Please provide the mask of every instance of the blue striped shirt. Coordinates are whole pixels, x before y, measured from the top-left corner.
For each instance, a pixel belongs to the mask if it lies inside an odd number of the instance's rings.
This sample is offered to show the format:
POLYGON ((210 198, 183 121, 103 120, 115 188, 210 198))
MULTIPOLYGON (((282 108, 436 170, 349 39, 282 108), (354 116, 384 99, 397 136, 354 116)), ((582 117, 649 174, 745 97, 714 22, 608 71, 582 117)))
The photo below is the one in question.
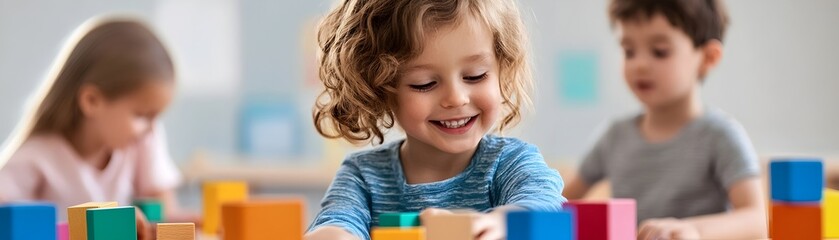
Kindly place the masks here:
POLYGON ((404 140, 389 143, 370 150, 352 154, 345 159, 322 202, 322 209, 309 228, 310 231, 322 226, 328 225, 341 227, 362 239, 370 239, 370 227, 378 225, 378 216, 383 213, 396 212, 417 212, 430 207, 449 209, 471 209, 483 212, 490 212, 495 206, 512 205, 533 210, 559 210, 566 199, 560 195, 564 184, 558 172, 548 167, 539 151, 535 146, 514 138, 506 138, 487 135, 481 139, 480 143, 467 168, 455 177, 437 182, 418 184, 407 184, 403 172, 399 158, 399 149, 404 140))

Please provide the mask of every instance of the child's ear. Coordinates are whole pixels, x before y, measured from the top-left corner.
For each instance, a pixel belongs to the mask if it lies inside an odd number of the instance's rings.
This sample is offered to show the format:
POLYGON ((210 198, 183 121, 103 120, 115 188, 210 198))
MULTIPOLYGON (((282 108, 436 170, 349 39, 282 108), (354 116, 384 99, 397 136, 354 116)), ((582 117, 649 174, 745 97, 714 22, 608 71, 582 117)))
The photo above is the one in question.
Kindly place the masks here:
POLYGON ((722 58, 723 54, 723 47, 720 41, 715 39, 711 39, 702 47, 702 51, 703 59, 699 69, 701 79, 705 77, 709 71, 718 65, 722 58))
POLYGON ((89 116, 93 115, 104 105, 105 101, 105 97, 99 89, 99 88, 91 84, 83 84, 80 88, 78 94, 78 101, 79 107, 81 111, 84 116, 89 116))

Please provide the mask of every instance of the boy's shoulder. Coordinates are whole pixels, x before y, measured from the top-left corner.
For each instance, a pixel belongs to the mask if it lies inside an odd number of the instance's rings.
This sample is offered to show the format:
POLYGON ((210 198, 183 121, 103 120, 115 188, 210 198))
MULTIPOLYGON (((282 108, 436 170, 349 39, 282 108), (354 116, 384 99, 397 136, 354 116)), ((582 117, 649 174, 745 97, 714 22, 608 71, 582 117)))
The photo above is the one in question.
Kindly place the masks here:
POLYGON ((710 107, 706 109, 704 116, 700 119, 703 128, 703 132, 720 136, 727 137, 739 135, 745 132, 744 128, 734 117, 720 109, 710 107))

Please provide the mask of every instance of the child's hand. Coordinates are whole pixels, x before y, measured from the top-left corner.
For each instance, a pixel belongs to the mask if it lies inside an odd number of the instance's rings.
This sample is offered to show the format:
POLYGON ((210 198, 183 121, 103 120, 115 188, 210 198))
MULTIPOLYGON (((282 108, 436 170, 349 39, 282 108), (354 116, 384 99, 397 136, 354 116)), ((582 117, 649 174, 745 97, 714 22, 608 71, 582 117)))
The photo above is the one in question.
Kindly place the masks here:
POLYGON ((137 228, 137 240, 152 240, 155 238, 154 233, 155 235, 152 225, 148 221, 144 214, 137 208, 135 208, 135 212, 137 228))
MULTIPOLYGON (((497 240, 506 238, 505 212, 500 211, 485 214, 479 213, 473 213, 473 222, 471 230, 475 240, 497 240)), ((448 210, 433 208, 424 209, 420 214, 421 221, 431 216, 453 214, 453 212, 448 210)))
POLYGON ((695 226, 685 221, 673 218, 666 218, 662 219, 650 219, 643 222, 642 223, 639 228, 637 239, 641 240, 674 239, 699 239, 700 237, 698 231, 695 226))

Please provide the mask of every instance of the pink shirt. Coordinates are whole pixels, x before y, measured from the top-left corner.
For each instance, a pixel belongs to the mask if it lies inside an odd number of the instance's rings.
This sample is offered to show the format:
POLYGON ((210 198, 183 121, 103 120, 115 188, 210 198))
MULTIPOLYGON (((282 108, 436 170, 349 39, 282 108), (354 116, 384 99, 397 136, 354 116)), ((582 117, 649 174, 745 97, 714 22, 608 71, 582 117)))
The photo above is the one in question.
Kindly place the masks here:
POLYGON ((104 169, 99 169, 81 158, 65 138, 57 134, 34 135, 25 141, 0 171, 0 202, 15 201, 29 201, 33 200, 48 201, 56 204, 60 220, 66 220, 66 207, 92 201, 116 201, 121 205, 130 205, 133 199, 151 195, 161 191, 174 189, 180 183, 181 177, 180 173, 169 156, 163 131, 158 131, 157 134, 150 134, 136 144, 113 152, 110 160, 104 169))

